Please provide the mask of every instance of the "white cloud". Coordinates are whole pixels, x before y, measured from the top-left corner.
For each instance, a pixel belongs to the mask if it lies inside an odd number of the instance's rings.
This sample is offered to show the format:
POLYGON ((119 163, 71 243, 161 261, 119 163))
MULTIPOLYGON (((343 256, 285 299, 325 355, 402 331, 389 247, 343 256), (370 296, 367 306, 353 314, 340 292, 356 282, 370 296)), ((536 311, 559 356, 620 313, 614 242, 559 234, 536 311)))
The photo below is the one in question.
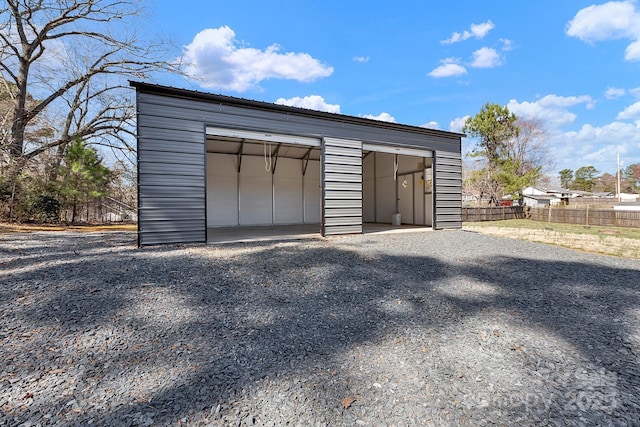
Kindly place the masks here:
POLYGON ((640 40, 637 40, 629 44, 625 50, 625 59, 629 61, 635 61, 640 60, 640 40))
POLYGON ((290 99, 280 98, 275 101, 275 104, 298 107, 308 109, 333 113, 340 113, 340 105, 336 104, 330 104, 326 102, 323 97, 316 95, 311 95, 309 96, 288 98, 290 99))
POLYGON ((462 127, 463 129, 465 123, 469 117, 471 116, 467 115, 466 116, 453 119, 450 123, 449 125, 449 129, 451 132, 462 133, 462 127))
POLYGON ((449 77, 453 77, 462 75, 467 73, 467 70, 462 66, 458 64, 458 60, 454 58, 448 58, 441 61, 441 65, 437 67, 426 75, 436 78, 449 77))
POLYGON ((556 128, 574 122, 577 116, 567 109, 580 104, 585 104, 586 108, 593 108, 593 99, 588 95, 564 97, 551 94, 532 102, 525 101, 521 103, 512 98, 507 105, 508 109, 516 115, 528 119, 540 120, 546 128, 556 128))
POLYGON ((625 95, 626 94, 626 90, 622 88, 608 87, 606 91, 605 92, 605 97, 608 99, 613 99, 621 97, 625 95))
POLYGON ((503 43, 502 50, 503 51, 509 51, 513 50, 513 43, 511 40, 502 38, 498 40, 503 43))
POLYGON ((370 58, 369 56, 356 56, 352 58, 354 59, 353 60, 357 62, 364 63, 365 63, 369 62, 370 58))
POLYGON ((424 124, 420 125, 420 127, 432 129, 440 129, 439 123, 435 121, 431 121, 424 124))
POLYGON ((640 120, 640 102, 637 102, 627 107, 621 112, 617 116, 617 120, 640 120))
MULTIPOLYGON (((576 120, 577 115, 569 110, 573 107, 582 106, 588 109, 594 105, 594 100, 588 95, 565 97, 551 94, 530 102, 520 102, 512 99, 507 105, 510 111, 523 118, 539 120, 548 133, 548 144, 550 151, 550 155, 554 160, 556 170, 567 168, 574 170, 582 166, 592 165, 602 172, 611 172, 615 170, 615 153, 618 152, 627 159, 640 158, 640 102, 631 105, 618 114, 617 120, 602 126, 596 126, 589 124, 582 125, 579 130, 563 131, 562 126, 569 125, 576 120), (621 120, 632 120, 627 122, 621 120)), ((618 92, 614 90, 612 94, 618 92)))
MULTIPOLYGON (((500 55, 495 49, 487 47, 483 47, 473 52, 473 60, 469 65, 474 68, 493 68, 502 65, 502 59, 500 55)), ((428 73, 427 75, 434 78, 455 77, 467 74, 467 69, 462 65, 460 65, 460 58, 450 58, 442 59, 440 65, 428 73)))
POLYGON ((360 115, 360 117, 381 121, 393 123, 396 123, 396 119, 388 113, 384 112, 383 112, 378 115, 377 116, 369 114, 365 115, 360 115))
POLYGON ((310 82, 322 77, 327 77, 333 73, 333 68, 323 64, 306 53, 281 52, 281 47, 276 44, 270 46, 263 50, 241 46, 235 38, 235 32, 227 26, 206 29, 198 33, 190 44, 184 47, 181 60, 184 65, 183 70, 187 75, 200 83, 202 87, 237 91, 242 92, 255 87, 263 80, 271 78, 290 79, 302 82, 310 82))
POLYGON ((634 1, 611 1, 600 5, 592 5, 580 10, 567 25, 566 33, 570 36, 576 37, 585 42, 590 42, 618 39, 628 39, 632 41, 625 51, 625 59, 631 61, 640 60, 640 14, 636 11, 634 1))
POLYGON ((495 27, 491 20, 487 20, 489 21, 479 24, 471 24, 470 30, 466 30, 462 33, 454 32, 450 38, 445 40, 440 41, 443 44, 451 44, 469 39, 469 38, 474 37, 477 39, 481 39, 485 37, 491 29, 495 27))
POLYGON ((640 133, 636 124, 615 121, 603 126, 583 125, 578 131, 562 132, 555 132, 549 140, 552 155, 556 162, 556 169, 560 170, 565 168, 576 169, 582 166, 592 165, 602 172, 614 173, 616 162, 616 152, 620 153, 622 159, 640 159, 640 133))
POLYGON ((496 50, 491 48, 483 47, 473 52, 473 61, 471 64, 472 67, 477 68, 493 68, 501 65, 502 63, 500 56, 496 50))
POLYGON ((629 89, 629 93, 638 98, 640 98, 640 87, 635 88, 629 89))

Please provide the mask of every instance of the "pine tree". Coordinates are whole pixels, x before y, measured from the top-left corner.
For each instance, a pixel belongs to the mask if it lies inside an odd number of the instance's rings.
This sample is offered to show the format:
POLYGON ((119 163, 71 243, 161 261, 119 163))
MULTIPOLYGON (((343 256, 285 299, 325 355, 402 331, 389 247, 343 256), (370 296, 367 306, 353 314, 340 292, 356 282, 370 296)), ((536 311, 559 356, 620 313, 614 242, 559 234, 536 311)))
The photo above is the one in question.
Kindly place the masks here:
POLYGON ((103 196, 107 193, 107 186, 110 176, 110 172, 108 168, 103 165, 102 160, 98 155, 95 149, 87 146, 82 140, 77 139, 65 148, 64 162, 60 170, 60 174, 58 180, 58 188, 59 194, 64 198, 64 206, 72 209, 72 223, 76 220, 78 206, 82 204, 103 196))

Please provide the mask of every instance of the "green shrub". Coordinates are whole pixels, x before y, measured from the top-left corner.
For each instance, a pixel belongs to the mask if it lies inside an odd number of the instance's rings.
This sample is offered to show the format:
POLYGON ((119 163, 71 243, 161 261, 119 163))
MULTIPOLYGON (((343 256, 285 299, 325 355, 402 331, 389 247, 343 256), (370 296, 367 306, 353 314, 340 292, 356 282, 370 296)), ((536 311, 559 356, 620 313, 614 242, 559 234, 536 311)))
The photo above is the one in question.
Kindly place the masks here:
POLYGON ((30 216, 37 220, 47 222, 54 222, 59 219, 61 207, 61 203, 56 198, 46 194, 39 194, 31 202, 28 209, 30 216))

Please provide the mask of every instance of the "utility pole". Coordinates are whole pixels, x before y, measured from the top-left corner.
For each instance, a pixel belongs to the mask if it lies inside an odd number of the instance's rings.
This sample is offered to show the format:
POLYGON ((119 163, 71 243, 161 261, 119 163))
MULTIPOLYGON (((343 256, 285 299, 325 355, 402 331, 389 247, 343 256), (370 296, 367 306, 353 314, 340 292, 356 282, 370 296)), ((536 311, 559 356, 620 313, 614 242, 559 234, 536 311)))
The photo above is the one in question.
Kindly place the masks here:
POLYGON ((620 204, 621 200, 621 182, 620 163, 620 159, 619 152, 617 152, 617 191, 618 201, 620 204))

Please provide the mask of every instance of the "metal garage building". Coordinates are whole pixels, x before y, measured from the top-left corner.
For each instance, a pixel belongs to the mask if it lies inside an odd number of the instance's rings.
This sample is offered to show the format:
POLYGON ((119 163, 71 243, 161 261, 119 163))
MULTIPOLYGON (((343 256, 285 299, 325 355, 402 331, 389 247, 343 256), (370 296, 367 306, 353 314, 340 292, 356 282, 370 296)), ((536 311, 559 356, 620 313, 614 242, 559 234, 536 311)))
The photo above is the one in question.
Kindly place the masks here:
POLYGON ((304 109, 132 81, 137 93, 138 174, 139 200, 138 240, 140 245, 183 242, 204 242, 219 229, 230 227, 316 224, 321 235, 362 233, 364 223, 396 223, 430 226, 436 229, 461 228, 461 134, 304 109))

